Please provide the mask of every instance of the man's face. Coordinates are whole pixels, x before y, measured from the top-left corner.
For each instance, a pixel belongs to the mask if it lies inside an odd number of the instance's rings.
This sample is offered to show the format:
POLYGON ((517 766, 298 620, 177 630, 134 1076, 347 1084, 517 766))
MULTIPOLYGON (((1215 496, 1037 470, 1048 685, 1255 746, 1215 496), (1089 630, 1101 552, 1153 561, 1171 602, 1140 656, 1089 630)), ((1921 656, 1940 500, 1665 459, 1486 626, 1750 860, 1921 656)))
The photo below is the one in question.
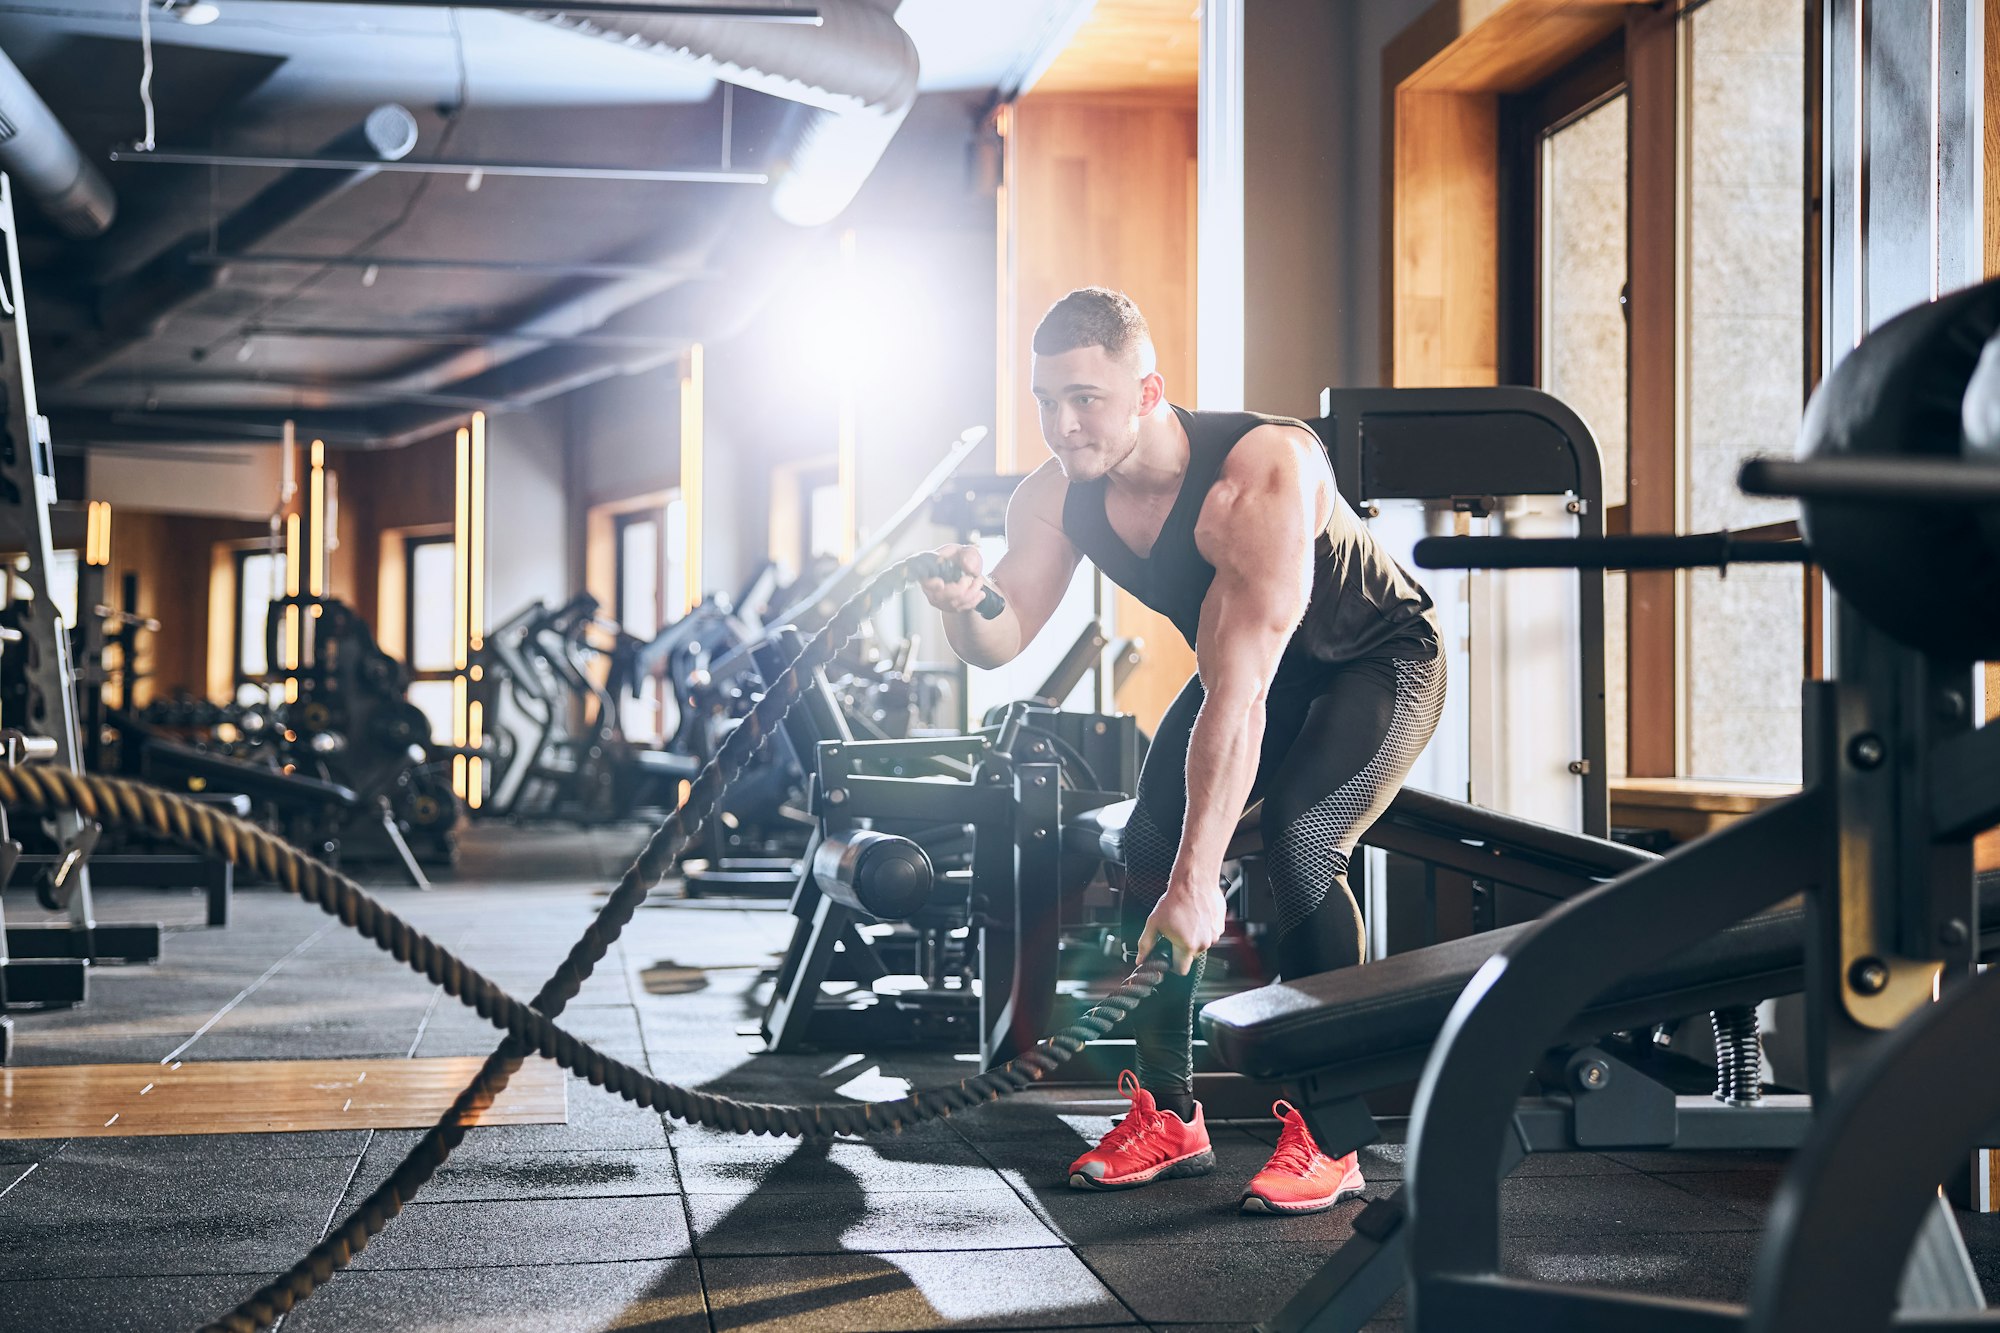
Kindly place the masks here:
POLYGON ((1133 359, 1114 358, 1101 346, 1094 345, 1049 355, 1035 355, 1032 368, 1032 391, 1037 402, 1042 435, 1069 481, 1091 481, 1111 471, 1137 447, 1141 417, 1158 404, 1148 401, 1147 382, 1158 377, 1142 377, 1133 359))

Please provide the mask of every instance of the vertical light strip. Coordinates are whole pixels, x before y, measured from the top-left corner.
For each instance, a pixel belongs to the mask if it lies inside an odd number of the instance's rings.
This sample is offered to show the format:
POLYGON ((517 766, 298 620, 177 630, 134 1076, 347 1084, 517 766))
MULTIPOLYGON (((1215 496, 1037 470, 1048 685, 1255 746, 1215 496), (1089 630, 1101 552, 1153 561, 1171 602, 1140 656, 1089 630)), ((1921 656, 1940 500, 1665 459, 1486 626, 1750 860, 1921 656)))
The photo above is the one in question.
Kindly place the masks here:
POLYGON ((1930 131, 1929 154, 1929 297, 1936 301, 1940 288, 1940 254, 1942 150, 1941 103, 1941 46, 1942 42, 1940 0, 1931 0, 1930 11, 1931 26, 1929 124, 1930 131))
MULTIPOLYGON (((483 791, 483 759, 475 754, 469 758, 466 799, 471 808, 477 809, 482 805, 483 791)), ((468 748, 477 749, 483 745, 484 719, 483 714, 483 702, 474 698, 468 705, 468 748)))
MULTIPOLYGON (((471 431, 461 426, 455 435, 455 504, 452 542, 454 562, 452 647, 455 672, 452 681, 451 735, 453 747, 466 747, 468 730, 468 684, 467 680, 470 596, 470 479, 471 431)), ((453 755, 452 784, 455 795, 467 799, 468 758, 463 752, 453 755)))
POLYGON ((1244 144, 1244 25, 1247 0, 1205 0, 1201 7, 1198 70, 1196 369, 1196 403, 1205 410, 1235 410, 1244 406, 1246 358, 1244 144))
POLYGON ((485 615, 486 511, 486 413, 474 412, 471 423, 468 486, 468 626, 468 650, 477 651, 483 647, 483 630, 485 615))
POLYGON ((704 348, 699 342, 690 347, 680 388, 680 486, 684 541, 682 555, 682 607, 689 610, 699 604, 702 592, 703 495, 704 473, 704 348))
POLYGON ((996 192, 996 346, 998 350, 995 419, 996 472, 1006 476, 1017 471, 1015 401, 1019 390, 1016 337, 1013 228, 1010 213, 1011 185, 1014 173, 1014 105, 1002 105, 995 112, 994 128, 1001 140, 999 180, 996 192))
MULTIPOLYGON (((464 675, 460 674, 453 677, 453 709, 452 744, 462 750, 467 745, 468 723, 467 681, 464 675)), ((461 798, 468 798, 468 756, 461 752, 453 755, 453 791, 461 798)))
POLYGON ((462 672, 468 667, 469 553, 470 446, 470 431, 461 427, 456 436, 455 499, 453 538, 454 568, 453 635, 453 662, 455 669, 462 672))
POLYGON ((1868 199, 1866 168, 1867 94, 1865 60, 1867 11, 1865 0, 1854 0, 1854 194, 1854 263, 1853 282, 1854 322, 1852 346, 1858 346, 1868 328, 1866 304, 1866 218, 1868 199))
POLYGON ((84 560, 87 565, 101 567, 110 565, 110 529, 111 507, 107 501, 89 501, 87 507, 86 536, 84 560))
POLYGON ((329 536, 326 531, 325 448, 323 440, 315 439, 311 445, 309 484, 308 557, 307 573, 309 594, 316 598, 326 595, 326 556, 329 536))
MULTIPOLYGON (((299 597, 301 582, 301 529, 300 514, 295 510, 285 515, 285 595, 289 600, 299 597)), ((286 604, 284 611, 284 647, 282 667, 288 671, 296 671, 300 662, 300 618, 296 602, 286 604)), ((285 702, 296 702, 298 695, 298 679, 288 675, 284 682, 285 702)))
POLYGON ((858 539, 857 389, 854 357, 856 332, 852 326, 858 312, 857 254, 856 233, 847 229, 840 238, 839 324, 842 346, 834 350, 834 358, 839 368, 837 437, 838 460, 837 478, 840 509, 840 559, 844 562, 853 558, 858 539))

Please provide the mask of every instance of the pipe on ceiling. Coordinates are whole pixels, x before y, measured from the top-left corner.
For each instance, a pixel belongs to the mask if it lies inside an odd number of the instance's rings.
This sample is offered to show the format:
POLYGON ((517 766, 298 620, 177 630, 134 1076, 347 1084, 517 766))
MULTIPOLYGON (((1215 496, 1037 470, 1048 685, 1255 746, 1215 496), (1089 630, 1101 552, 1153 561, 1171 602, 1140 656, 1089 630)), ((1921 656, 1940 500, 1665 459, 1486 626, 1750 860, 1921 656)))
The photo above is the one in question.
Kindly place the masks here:
MULTIPOLYGON (((88 377, 121 352, 152 335, 165 318, 221 281, 223 269, 197 260, 211 249, 211 236, 206 230, 190 233, 101 293, 96 304, 94 329, 60 344, 53 356, 57 380, 72 385, 88 377)), ((215 225, 212 248, 224 254, 245 250, 331 199, 380 173, 377 167, 365 164, 350 171, 295 169, 284 174, 215 225)), ((324 146, 317 156, 396 161, 406 156, 417 144, 417 123, 408 109, 390 102, 372 109, 363 121, 324 146)))
POLYGON ((81 150, 14 63, 0 51, 0 169, 7 172, 21 191, 29 196, 60 229, 72 237, 88 239, 105 233, 116 215, 116 197, 102 174, 82 156, 81 150))
POLYGON ((721 80, 814 108, 817 114, 799 136, 772 190, 772 210, 793 225, 814 226, 832 220, 848 206, 873 170, 916 100, 919 67, 915 45, 894 16, 900 0, 825 0, 818 27, 743 24, 714 18, 558 13, 535 16, 544 21, 637 48, 655 50, 692 60, 721 80))

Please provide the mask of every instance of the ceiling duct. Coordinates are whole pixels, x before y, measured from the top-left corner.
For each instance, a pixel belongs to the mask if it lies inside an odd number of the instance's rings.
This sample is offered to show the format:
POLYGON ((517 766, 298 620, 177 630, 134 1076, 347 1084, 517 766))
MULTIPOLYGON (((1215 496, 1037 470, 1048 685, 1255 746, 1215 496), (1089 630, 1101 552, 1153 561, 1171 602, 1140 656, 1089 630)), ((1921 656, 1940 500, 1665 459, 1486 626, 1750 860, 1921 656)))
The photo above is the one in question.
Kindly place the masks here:
MULTIPOLYGON (((98 298, 94 330, 60 344, 55 357, 56 376, 71 385, 89 376, 116 355, 150 336, 167 316, 220 282, 225 269, 196 260, 212 250, 226 255, 248 249, 335 196, 378 174, 378 168, 365 164, 348 171, 302 168, 288 171, 218 223, 213 231, 192 232, 127 276, 112 283, 98 298)), ((417 142, 417 123, 407 108, 391 103, 375 107, 360 124, 326 144, 314 157, 397 161, 408 155, 417 142)))
POLYGON ((34 199, 44 213, 67 235, 88 239, 107 231, 116 213, 116 199, 107 181, 82 155, 80 149, 22 73, 5 54, 0 51, 0 169, 8 173, 19 190, 34 199))
POLYGON ((918 91, 918 60, 915 45, 894 16, 900 0, 822 0, 820 26, 752 24, 717 18, 559 13, 535 15, 538 19, 636 48, 656 50, 695 61, 720 80, 814 108, 818 114, 805 126, 781 171, 775 172, 772 207, 783 220, 801 226, 816 226, 837 217, 855 197, 907 115, 918 91))

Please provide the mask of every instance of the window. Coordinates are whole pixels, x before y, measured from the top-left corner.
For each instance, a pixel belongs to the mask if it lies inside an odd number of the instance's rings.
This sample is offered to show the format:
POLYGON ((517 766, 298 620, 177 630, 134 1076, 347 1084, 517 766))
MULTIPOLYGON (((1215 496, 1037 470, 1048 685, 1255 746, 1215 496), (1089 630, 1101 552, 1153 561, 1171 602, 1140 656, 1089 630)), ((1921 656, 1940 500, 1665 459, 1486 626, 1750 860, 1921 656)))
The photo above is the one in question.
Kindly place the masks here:
MULTIPOLYGON (((1590 427, 1602 452, 1604 504, 1614 510, 1626 503, 1629 351, 1625 312, 1628 265, 1628 178, 1627 95, 1620 91, 1545 133, 1540 149, 1539 379, 1542 388, 1566 402, 1590 427)), ((1605 602, 1607 765, 1613 776, 1627 772, 1627 586, 1623 575, 1612 573, 1606 579, 1605 602)))
MULTIPOLYGON (((1502 263, 1499 309, 1503 379, 1537 384, 1569 403, 1591 428, 1602 448, 1608 531, 1700 532, 1791 524, 1796 505, 1742 496, 1735 479, 1744 458, 1792 450, 1808 385, 1808 118, 1805 59, 1809 0, 1704 0, 1676 9, 1635 12, 1622 33, 1527 92, 1502 97, 1502 263)), ((1727 572, 1611 574, 1606 581, 1608 763, 1611 773, 1735 780, 1798 780, 1800 704, 1812 591, 1794 566, 1740 566, 1727 572)))
POLYGON ((405 605, 406 625, 405 638, 412 681, 407 698, 430 719, 432 738, 447 744, 453 735, 453 676, 456 664, 454 649, 456 550, 449 534, 405 538, 405 557, 408 581, 405 605))
POLYGON ((844 518, 841 491, 837 482, 813 486, 809 496, 808 535, 808 557, 831 556, 837 559, 842 555, 844 518))
POLYGON ((661 554, 661 515, 654 511, 620 516, 618 523, 618 557, 616 617, 627 634, 650 641, 660 630, 661 554))
POLYGON ((283 595, 282 558, 266 551, 240 550, 235 553, 236 596, 234 676, 239 700, 264 699, 263 679, 272 668, 267 655, 267 630, 271 601, 283 595))
MULTIPOLYGON (((1745 496, 1735 486, 1739 464, 1751 455, 1790 452, 1797 437, 1806 389, 1805 210, 1805 0, 1711 0, 1683 18, 1685 172, 1681 508, 1686 531, 1741 529, 1795 520, 1797 502, 1745 496)), ((1689 776, 1796 781, 1800 774, 1800 697, 1804 666, 1805 600, 1800 569, 1755 565, 1685 575, 1682 651, 1685 677, 1683 772, 1689 776)))

